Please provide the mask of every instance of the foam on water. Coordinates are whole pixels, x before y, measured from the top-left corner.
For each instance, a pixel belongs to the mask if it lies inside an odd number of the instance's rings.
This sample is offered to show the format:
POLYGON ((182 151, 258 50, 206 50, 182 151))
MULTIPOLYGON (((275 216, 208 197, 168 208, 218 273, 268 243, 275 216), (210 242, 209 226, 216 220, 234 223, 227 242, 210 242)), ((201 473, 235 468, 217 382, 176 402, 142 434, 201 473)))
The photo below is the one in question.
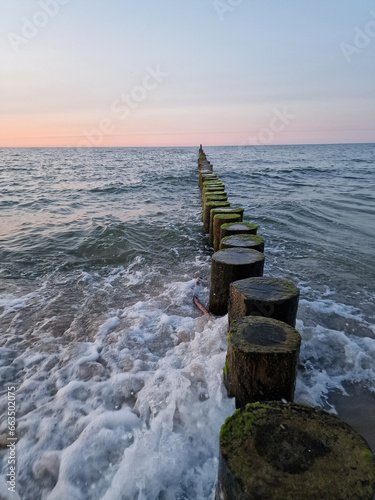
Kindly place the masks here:
MULTIPOLYGON (((198 316, 192 304, 193 293, 206 300, 208 290, 191 279, 184 282, 173 282, 161 288, 160 292, 121 309, 107 312, 105 321, 98 325, 91 342, 77 342, 59 345, 57 353, 37 352, 31 346, 26 352, 4 357, 4 364, 22 365, 25 375, 17 391, 18 411, 18 481, 25 500, 38 498, 59 499, 80 499, 165 498, 211 498, 216 480, 219 430, 226 417, 234 412, 234 401, 228 399, 222 386, 222 372, 225 362, 227 317, 215 320, 198 316)), ((135 271, 129 282, 139 283, 139 271, 135 271)), ((125 272, 119 268, 108 280, 113 282, 113 277, 125 272)), ((96 279, 85 274, 84 280, 96 279)), ((1 433, 7 431, 2 423, 1 433)), ((2 399, 2 412, 6 402, 2 399)))
MULTIPOLYGON (((50 500, 71 499, 171 499, 213 498, 218 462, 218 435, 225 418, 234 412, 234 401, 228 399, 221 380, 226 351, 227 317, 213 320, 198 316, 192 305, 192 298, 195 293, 205 302, 209 291, 193 279, 166 284, 158 290, 150 290, 141 300, 117 310, 109 310, 97 325, 90 342, 59 343, 56 352, 49 353, 31 346, 26 352, 16 352, 9 348, 1 348, 2 367, 21 366, 25 376, 17 391, 18 411, 18 452, 19 483, 24 499, 46 498, 50 500)), ((375 392, 375 340, 368 337, 357 337, 319 325, 307 325, 299 319, 296 326, 303 338, 295 400, 336 411, 328 402, 328 393, 336 389, 345 394, 345 383, 360 384, 375 392)), ((334 312, 344 318, 361 318, 360 309, 324 298, 314 301, 302 299, 302 306, 324 314, 334 312)), ((138 259, 131 270, 115 269, 104 282, 111 287, 119 276, 136 285, 144 282, 145 278, 136 266, 138 259)), ((2 305, 17 304, 17 309, 27 308, 28 300, 2 296, 2 305)), ((100 277, 85 272, 80 278, 91 284, 100 277)), ((3 412, 5 403, 4 397, 0 403, 3 412)), ((2 423, 0 433, 7 431, 2 423)))
MULTIPOLYGON (((367 321, 359 307, 355 307, 325 298, 335 293, 326 286, 326 292, 315 300, 301 299, 300 306, 307 319, 307 324, 302 320, 297 320, 297 328, 302 336, 302 340, 300 357, 301 367, 296 387, 296 401, 314 405, 335 412, 335 408, 328 401, 329 394, 333 391, 338 391, 348 396, 345 386, 350 383, 358 391, 365 389, 375 395, 375 340, 373 336, 375 325, 367 321), (330 323, 343 326, 342 330, 327 327, 330 323), (313 317, 315 322, 310 322, 313 317)), ((309 295, 317 295, 310 287, 307 291, 309 295)))
POLYGON ((29 294, 19 297, 12 294, 5 294, 0 297, 0 319, 8 314, 12 313, 20 309, 24 308, 31 299, 35 297, 35 293, 29 293, 29 294))

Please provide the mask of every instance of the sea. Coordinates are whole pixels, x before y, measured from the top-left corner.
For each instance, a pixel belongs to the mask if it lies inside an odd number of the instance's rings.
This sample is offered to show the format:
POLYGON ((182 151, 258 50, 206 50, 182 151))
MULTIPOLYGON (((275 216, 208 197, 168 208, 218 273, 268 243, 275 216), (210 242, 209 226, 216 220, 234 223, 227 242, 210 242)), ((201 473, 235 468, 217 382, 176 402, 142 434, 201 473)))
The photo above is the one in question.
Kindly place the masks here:
MULTIPOLYGON (((210 284, 211 250, 201 224, 201 193, 198 186, 198 146, 174 148, 4 148, 0 150, 0 499, 5 500, 170 500, 213 499, 218 467, 220 427, 235 410, 234 400, 227 397, 223 382, 227 337, 227 317, 207 317, 193 306, 194 294, 207 307, 210 284), (13 490, 11 460, 17 455, 13 490)), ((300 300, 296 326, 302 337, 295 401, 316 406, 338 415, 363 435, 375 452, 375 144, 202 147, 224 185, 231 205, 245 207, 244 219, 259 225, 258 233, 265 238, 265 275, 288 278, 300 288, 300 300)))

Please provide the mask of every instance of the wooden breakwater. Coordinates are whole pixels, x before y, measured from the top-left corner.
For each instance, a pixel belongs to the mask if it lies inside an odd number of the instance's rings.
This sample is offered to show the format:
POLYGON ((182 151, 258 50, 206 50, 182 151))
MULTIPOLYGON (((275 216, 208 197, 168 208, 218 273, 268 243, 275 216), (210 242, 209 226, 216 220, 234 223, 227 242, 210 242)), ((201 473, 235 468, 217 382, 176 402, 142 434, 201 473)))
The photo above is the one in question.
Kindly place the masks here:
POLYGON ((289 280, 263 275, 266 242, 257 234, 258 225, 244 220, 244 208, 230 205, 227 193, 231 189, 224 185, 216 174, 201 145, 198 160, 199 185, 202 191, 202 223, 210 245, 213 249, 210 286, 209 311, 216 315, 228 315, 228 346, 225 366, 223 367, 224 381, 229 396, 235 398, 237 410, 223 425, 220 435, 220 453, 216 500, 267 499, 372 499, 375 491, 375 464, 373 455, 366 441, 353 429, 335 416, 314 408, 293 403, 301 336, 295 328, 299 296, 299 289, 289 280))

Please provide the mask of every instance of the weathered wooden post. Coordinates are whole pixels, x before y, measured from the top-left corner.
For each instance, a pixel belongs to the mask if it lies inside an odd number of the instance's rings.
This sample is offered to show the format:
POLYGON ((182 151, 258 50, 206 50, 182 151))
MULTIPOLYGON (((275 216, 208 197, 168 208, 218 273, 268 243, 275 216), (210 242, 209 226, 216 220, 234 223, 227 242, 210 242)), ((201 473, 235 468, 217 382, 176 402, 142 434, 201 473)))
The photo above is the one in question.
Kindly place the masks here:
POLYGON ((215 199, 214 197, 217 196, 225 196, 227 200, 227 193, 224 191, 206 191, 202 196, 202 211, 204 206, 204 205, 207 201, 211 201, 215 199))
POLYGON ((282 400, 293 401, 301 337, 297 330, 287 324, 274 319, 256 316, 246 316, 231 323, 228 338, 228 348, 226 362, 224 370, 224 382, 230 397, 235 397, 237 408, 252 402, 261 401, 282 400))
POLYGON ((234 247, 245 248, 251 248, 260 252, 264 252, 264 239, 260 236, 252 234, 240 234, 238 235, 234 235, 225 237, 221 239, 220 244, 220 249, 230 248, 234 247))
POLYGON ((207 191, 212 190, 225 190, 225 185, 218 179, 216 180, 212 180, 206 181, 203 182, 201 187, 202 195, 206 193, 207 191))
POLYGON ((264 277, 250 278, 234 282, 230 285, 230 294, 228 312, 229 325, 234 320, 239 319, 244 316, 259 316, 270 317, 286 323, 293 327, 295 326, 299 299, 299 289, 291 282, 282 278, 264 277))
POLYGON ((262 276, 264 264, 264 254, 254 250, 246 249, 231 248, 229 249, 221 250, 213 254, 212 258, 211 275, 211 281, 209 305, 209 311, 216 315, 227 315, 228 309, 229 291, 230 283, 249 277, 262 276))
POLYGON ((202 184, 202 201, 203 199, 205 194, 207 194, 211 192, 223 191, 224 193, 225 189, 224 185, 214 184, 216 185, 207 185, 203 186, 202 184))
POLYGON ((212 165, 205 157, 198 160, 198 170, 200 171, 206 169, 210 169, 212 172, 212 165))
POLYGON ((222 239, 228 236, 240 234, 257 234, 258 225, 243 221, 241 223, 229 224, 225 224, 221 226, 221 233, 220 238, 222 239))
POLYGON ((218 251, 220 246, 220 228, 222 224, 230 222, 237 222, 241 220, 241 213, 218 213, 213 216, 213 222, 214 252, 218 251))
POLYGON ((364 438, 348 425, 332 414, 304 405, 288 404, 277 402, 249 404, 235 412, 233 416, 227 419, 221 430, 218 480, 215 500, 287 499, 294 500, 338 500, 351 499, 372 500, 375 489, 375 469, 374 456, 364 438))
POLYGON ((199 177, 199 181, 198 183, 199 187, 202 187, 203 182, 207 181, 218 180, 218 179, 217 175, 210 172, 202 171, 204 172, 200 172, 199 177))
POLYGON ((203 217, 204 229, 207 234, 209 231, 210 213, 211 209, 218 208, 225 208, 230 206, 230 203, 227 201, 213 201, 205 203, 203 213, 203 217))
POLYGON ((204 210, 204 207, 205 203, 213 201, 226 201, 228 200, 227 195, 225 192, 214 192, 204 196, 204 201, 202 204, 202 210, 204 210))
POLYGON ((233 214, 235 213, 240 215, 241 216, 240 221, 242 221, 244 212, 244 209, 241 207, 229 207, 224 210, 220 209, 220 211, 214 209, 210 212, 209 219, 209 245, 213 247, 214 245, 214 235, 213 224, 214 216, 219 213, 229 213, 233 214))

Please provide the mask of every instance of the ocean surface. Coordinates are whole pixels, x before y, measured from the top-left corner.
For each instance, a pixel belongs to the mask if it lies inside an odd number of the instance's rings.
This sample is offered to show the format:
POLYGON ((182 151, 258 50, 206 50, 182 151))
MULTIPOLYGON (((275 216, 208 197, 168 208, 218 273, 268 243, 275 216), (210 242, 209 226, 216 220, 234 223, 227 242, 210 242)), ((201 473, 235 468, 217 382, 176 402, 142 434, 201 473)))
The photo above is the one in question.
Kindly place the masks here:
MULTIPOLYGON (((222 423, 235 409, 234 401, 227 397, 221 377, 226 355, 227 318, 206 318, 193 306, 192 297, 196 293, 203 304, 208 304, 211 251, 202 229, 196 148, 4 149, 0 150, 0 486, 0 499, 47 500, 154 500, 213 499, 218 463, 218 436, 222 423), (7 388, 15 386, 17 454, 16 494, 8 491, 7 388)), ((299 286, 301 293, 297 327, 303 337, 295 400, 333 411, 360 431, 375 451, 375 144, 361 145, 203 147, 225 187, 231 204, 245 207, 245 220, 260 224, 258 233, 265 238, 265 275, 287 277, 299 286)))

